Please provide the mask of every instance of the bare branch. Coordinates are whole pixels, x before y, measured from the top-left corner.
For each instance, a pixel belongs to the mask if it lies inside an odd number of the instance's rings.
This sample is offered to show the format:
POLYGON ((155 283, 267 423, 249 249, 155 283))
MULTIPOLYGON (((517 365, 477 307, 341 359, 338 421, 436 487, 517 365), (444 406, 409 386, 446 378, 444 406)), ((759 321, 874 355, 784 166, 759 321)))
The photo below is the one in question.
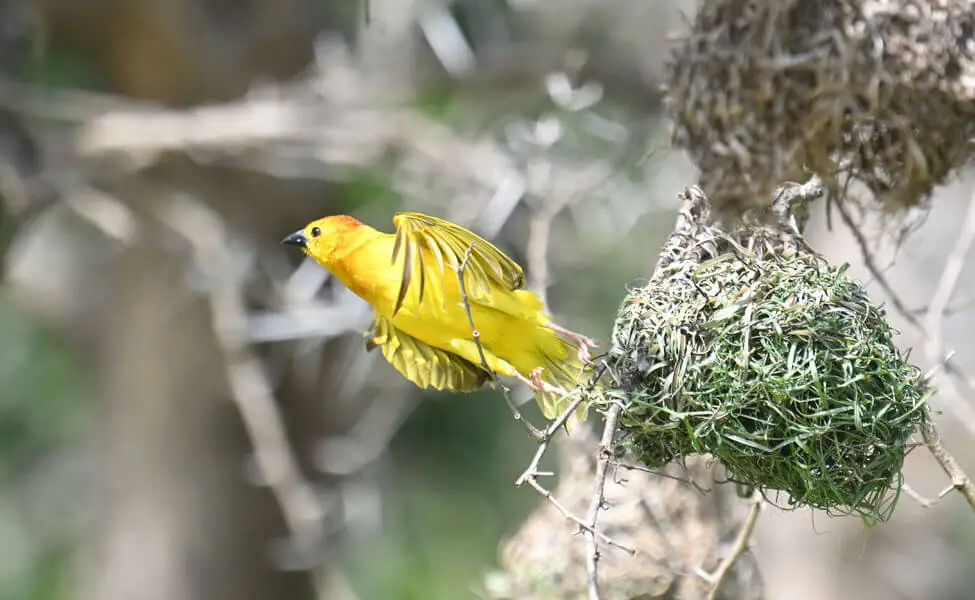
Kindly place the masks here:
POLYGON ((599 511, 603 505, 605 483, 608 470, 608 465, 614 454, 615 438, 621 407, 620 403, 614 403, 606 413, 604 428, 600 443, 592 498, 587 513, 587 522, 589 526, 585 533, 588 548, 587 561, 587 581, 589 600, 599 600, 600 596, 598 586, 598 569, 599 551, 596 539, 597 532, 596 528, 599 511))
POLYGON ((526 251, 528 270, 532 280, 532 288, 542 299, 545 304, 547 289, 550 284, 550 279, 547 255, 552 225, 556 216, 569 204, 570 197, 554 197, 543 204, 542 209, 537 212, 530 221, 529 234, 526 251))
POLYGON ((925 509, 929 508, 939 503, 945 496, 947 494, 955 490, 954 486, 949 486, 941 491, 938 496, 931 498, 923 496, 906 483, 901 485, 901 491, 913 499, 925 509))
POLYGON ((722 582, 736 562, 748 548, 752 536, 765 501, 761 491, 755 490, 752 495, 749 511, 730 551, 719 564, 717 568, 707 578, 711 586, 707 596, 707 600, 715 600, 722 582))
POLYGON ((636 552, 633 548, 619 542, 600 532, 596 531, 590 523, 574 514, 559 501, 552 492, 537 482, 536 478, 528 478, 527 483, 549 502, 566 518, 574 522, 588 535, 594 536, 606 543, 616 547, 632 555, 636 552))
MULTIPOLYGON (((935 427, 931 422, 922 427, 922 434, 924 441, 944 471, 951 479, 953 489, 961 493, 973 510, 975 510, 975 485, 962 468, 955 458, 945 448, 935 427)), ((947 491, 941 494, 942 498, 947 491)))
MULTIPOLYGON (((473 243, 468 248, 462 261, 457 270, 461 297, 483 368, 493 376, 495 383, 501 390, 515 419, 523 423, 531 436, 541 443, 528 468, 517 480, 516 485, 527 483, 548 501, 567 518, 579 525, 594 545, 597 537, 604 542, 618 547, 632 554, 634 550, 611 539, 595 530, 595 516, 590 514, 585 521, 571 512, 546 488, 538 482, 537 477, 543 474, 536 470, 547 449, 551 439, 565 423, 578 406, 586 399, 579 387, 572 392, 579 394, 556 419, 542 432, 525 420, 510 397, 508 389, 489 365, 473 318, 468 294, 464 277, 465 269, 470 259, 473 248, 473 243)), ((597 469, 597 491, 594 496, 595 509, 590 508, 590 512, 597 511, 602 501, 602 492, 606 474, 606 466, 612 456, 612 439, 616 429, 616 420, 619 410, 617 406, 616 417, 607 420, 608 443, 603 445, 608 455, 600 456, 600 465, 597 469)), ((590 392, 601 374, 599 370, 590 383, 590 392)), ((595 557, 593 559, 593 577, 595 577, 595 557)))
POLYGON ((585 395, 579 394, 555 420, 550 423, 550 424, 542 434, 540 441, 539 446, 528 467, 516 481, 514 485, 519 486, 537 476, 548 475, 548 473, 542 473, 537 470, 541 460, 548 448, 550 441, 558 431, 567 421, 572 414, 585 399, 585 395))

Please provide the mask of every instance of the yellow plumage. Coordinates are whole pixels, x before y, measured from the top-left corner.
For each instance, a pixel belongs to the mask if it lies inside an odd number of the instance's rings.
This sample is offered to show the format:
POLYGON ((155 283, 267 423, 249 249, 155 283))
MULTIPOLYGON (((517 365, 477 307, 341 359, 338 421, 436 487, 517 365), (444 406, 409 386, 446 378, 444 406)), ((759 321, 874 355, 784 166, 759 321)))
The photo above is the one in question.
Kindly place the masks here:
MULTIPOLYGON (((418 213, 399 213, 393 218, 397 233, 388 235, 345 215, 321 218, 283 240, 297 245, 376 309, 368 347, 379 347, 387 360, 403 375, 418 386, 467 392, 477 389, 492 378, 484 369, 462 300, 457 271, 470 248, 464 282, 472 315, 488 365, 495 373, 534 382, 535 395, 546 418, 553 419, 561 413, 554 388, 572 389, 585 368, 575 344, 560 337, 558 332, 575 340, 581 353, 594 342, 553 324, 537 295, 522 288, 526 280, 520 266, 487 241, 456 224, 418 213), (539 378, 549 389, 538 389, 539 378)), ((582 405, 570 421, 569 426, 585 418, 586 408, 582 405)))

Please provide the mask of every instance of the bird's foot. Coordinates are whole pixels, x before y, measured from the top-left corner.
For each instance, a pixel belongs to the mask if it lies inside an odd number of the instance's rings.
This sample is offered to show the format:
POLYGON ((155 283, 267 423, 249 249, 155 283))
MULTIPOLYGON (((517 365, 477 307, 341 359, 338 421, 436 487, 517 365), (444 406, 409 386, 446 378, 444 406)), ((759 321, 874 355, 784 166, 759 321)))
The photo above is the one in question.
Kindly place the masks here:
POLYGON ((557 333, 564 336, 577 345, 578 351, 578 356, 581 361, 586 364, 591 364, 592 360, 589 349, 598 347, 598 343, 593 339, 587 336, 569 330, 553 322, 548 322, 547 326, 557 333))
POLYGON ((560 395, 566 395, 569 393, 560 387, 551 384, 542 380, 543 367, 537 367, 529 372, 529 377, 525 377, 519 373, 515 376, 526 385, 534 392, 543 392, 552 393, 560 395))
POLYGON ((532 385, 532 389, 535 391, 544 390, 546 383, 543 381, 541 376, 543 369, 542 367, 538 367, 531 370, 529 374, 530 381, 532 385))

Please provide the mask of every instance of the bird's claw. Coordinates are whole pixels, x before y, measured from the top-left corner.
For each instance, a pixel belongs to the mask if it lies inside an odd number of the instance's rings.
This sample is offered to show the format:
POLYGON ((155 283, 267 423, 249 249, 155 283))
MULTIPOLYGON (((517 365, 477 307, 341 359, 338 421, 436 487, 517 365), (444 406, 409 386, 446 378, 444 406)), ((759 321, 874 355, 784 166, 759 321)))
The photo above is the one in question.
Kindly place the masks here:
POLYGON ((574 332, 554 323, 548 322, 548 327, 557 333, 562 335, 577 345, 578 351, 578 358, 585 364, 591 364, 592 358, 589 349, 598 347, 598 342, 590 337, 574 332))
POLYGON ((588 348, 595 346, 589 346, 581 344, 578 347, 578 357, 581 362, 588 365, 592 363, 592 358, 588 348))
POLYGON ((539 392, 552 393, 565 396, 569 393, 562 388, 545 382, 542 378, 543 367, 537 367, 530 371, 527 378, 520 374, 516 377, 525 384, 534 392, 539 392))
POLYGON ((529 372, 529 377, 532 389, 535 391, 544 390, 545 384, 541 377, 542 367, 537 367, 529 372))

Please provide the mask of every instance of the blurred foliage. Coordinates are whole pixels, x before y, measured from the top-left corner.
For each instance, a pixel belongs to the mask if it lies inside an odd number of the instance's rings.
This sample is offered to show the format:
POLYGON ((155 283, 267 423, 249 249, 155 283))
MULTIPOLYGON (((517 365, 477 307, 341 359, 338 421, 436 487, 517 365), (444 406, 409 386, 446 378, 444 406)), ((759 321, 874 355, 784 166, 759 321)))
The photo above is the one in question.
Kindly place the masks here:
POLYGON ((29 63, 32 57, 38 54, 42 47, 44 37, 39 18, 29 3, 12 0, 1 0, 0 5, 0 72, 4 75, 19 75, 29 63))
POLYGON ((95 90, 105 89, 102 75, 95 65, 73 50, 56 45, 52 45, 45 52, 41 59, 33 62, 30 67, 25 73, 25 79, 37 84, 50 86, 56 88, 65 88, 95 90))
MULTIPOLYGON (((74 597, 70 582, 74 569, 76 534, 86 506, 81 473, 84 468, 84 442, 94 410, 81 356, 68 342, 39 324, 35 315, 0 295, 0 541, 0 598, 7 600, 60 600, 74 597)), ((16 66, 16 75, 30 82, 55 87, 98 87, 94 69, 72 53, 50 48, 39 54, 43 39, 35 14, 21 12, 22 3, 2 3, 0 14, 2 67, 16 66), (14 54, 7 42, 15 43, 14 54), (17 8, 12 18, 9 8, 17 8)), ((38 151, 19 119, 5 112, 0 117, 0 159, 27 176, 40 167, 38 151)), ((6 251, 18 224, 8 215, 0 212, 0 260, 9 261, 6 251)))
POLYGON ((28 471, 44 460, 49 451, 72 439, 77 430, 85 408, 79 400, 83 384, 77 359, 64 344, 39 328, 26 314, 4 302, 0 307, 0 337, 6 342, 0 349, 0 381, 5 382, 3 394, 0 398, 0 453, 5 459, 0 471, 0 478, 10 481, 19 472, 28 471))
MULTIPOLYGON (((458 598, 496 559, 496 546, 502 535, 510 533, 537 503, 538 497, 530 493, 512 493, 513 483, 526 456, 532 453, 534 444, 511 419, 502 399, 490 390, 471 394, 424 394, 424 401, 403 427, 389 449, 383 475, 388 491, 384 499, 385 535, 364 543, 348 562, 362 598, 414 600, 458 598)), ((534 405, 526 412, 537 419, 534 405)))
POLYGON ((0 297, 0 379, 3 389, 0 399, 0 540, 0 598, 12 600, 51 600, 69 597, 62 594, 71 564, 72 533, 83 510, 81 490, 76 490, 79 454, 92 407, 79 356, 65 343, 32 321, 30 316, 0 297))

